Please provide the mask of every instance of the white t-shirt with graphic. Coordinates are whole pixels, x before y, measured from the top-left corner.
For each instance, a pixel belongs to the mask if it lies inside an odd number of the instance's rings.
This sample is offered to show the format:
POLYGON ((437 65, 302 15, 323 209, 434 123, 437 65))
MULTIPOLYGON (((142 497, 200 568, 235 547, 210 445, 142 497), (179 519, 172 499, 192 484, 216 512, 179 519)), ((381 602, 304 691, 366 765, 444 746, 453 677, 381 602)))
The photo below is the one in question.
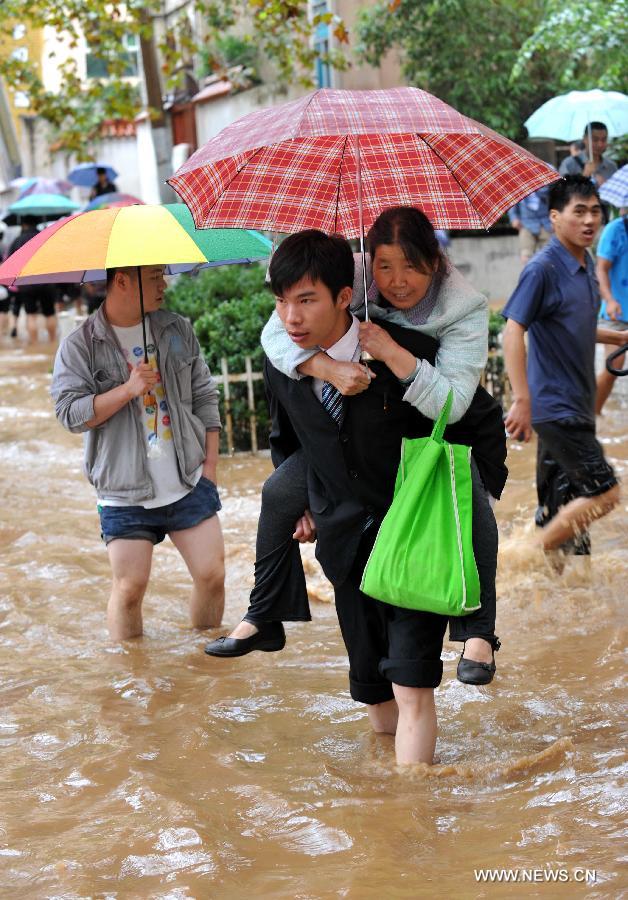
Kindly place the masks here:
MULTIPOLYGON (((153 342, 148 317, 146 323, 146 335, 149 366, 158 373, 157 382, 151 392, 131 401, 141 405, 148 468, 155 493, 155 498, 141 502, 128 503, 117 499, 100 498, 99 504, 105 506, 141 506, 145 508, 156 508, 176 502, 190 492, 190 488, 181 482, 171 427, 168 405, 165 392, 157 365, 156 348, 153 342), (159 449, 156 455, 149 454, 149 447, 156 441, 159 449)), ((118 340, 130 372, 133 368, 144 361, 142 324, 129 327, 111 326, 118 340)), ((194 483, 201 477, 202 465, 194 476, 194 483)), ((124 452, 124 448, 120 447, 120 452, 124 452)))

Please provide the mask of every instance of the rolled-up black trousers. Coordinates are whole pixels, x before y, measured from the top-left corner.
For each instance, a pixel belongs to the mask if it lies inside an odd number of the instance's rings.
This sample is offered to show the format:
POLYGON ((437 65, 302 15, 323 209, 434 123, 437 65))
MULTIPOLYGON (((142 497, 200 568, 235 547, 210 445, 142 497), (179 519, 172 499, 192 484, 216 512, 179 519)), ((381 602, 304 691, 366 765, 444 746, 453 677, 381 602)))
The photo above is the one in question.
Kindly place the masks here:
MULTIPOLYGON (((305 456, 302 451, 298 451, 282 463, 267 480, 263 487, 256 547, 255 580, 245 618, 255 624, 273 621, 309 621, 311 617, 299 545, 292 537, 296 523, 308 506, 305 456)), ((496 522, 484 487, 475 464, 472 459, 473 501, 473 546, 481 587, 481 608, 466 616, 451 617, 449 621, 450 640, 463 642, 472 637, 481 637, 492 643, 495 637, 496 595, 495 585, 498 539, 496 522)))
POLYGON ((308 506, 305 456, 301 449, 286 459, 269 477, 263 485, 256 543, 255 578, 246 619, 256 624, 272 621, 310 621, 311 617, 299 544, 293 537, 296 523, 308 506))

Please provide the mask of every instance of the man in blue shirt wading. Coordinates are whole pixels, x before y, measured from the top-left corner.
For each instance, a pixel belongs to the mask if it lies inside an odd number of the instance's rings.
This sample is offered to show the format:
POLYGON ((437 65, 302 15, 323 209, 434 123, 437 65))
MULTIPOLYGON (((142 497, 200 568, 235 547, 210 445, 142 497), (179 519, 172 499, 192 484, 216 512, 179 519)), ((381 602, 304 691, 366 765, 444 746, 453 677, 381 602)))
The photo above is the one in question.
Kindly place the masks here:
POLYGON ((591 553, 587 529, 591 522, 607 514, 619 501, 619 484, 595 437, 595 410, 596 386, 594 363, 595 341, 620 346, 628 340, 628 333, 597 326, 600 297, 593 261, 586 249, 592 244, 600 226, 602 211, 595 185, 585 176, 572 175, 552 184, 549 195, 549 212, 554 234, 547 247, 535 256, 521 273, 519 283, 502 313, 507 320, 503 343, 506 366, 513 390, 513 402, 505 421, 507 431, 516 438, 528 442, 534 429, 538 436, 537 477, 538 508, 535 522, 542 527, 539 542, 544 552, 561 549, 581 555, 591 553), (529 331, 527 366, 524 332, 529 331))

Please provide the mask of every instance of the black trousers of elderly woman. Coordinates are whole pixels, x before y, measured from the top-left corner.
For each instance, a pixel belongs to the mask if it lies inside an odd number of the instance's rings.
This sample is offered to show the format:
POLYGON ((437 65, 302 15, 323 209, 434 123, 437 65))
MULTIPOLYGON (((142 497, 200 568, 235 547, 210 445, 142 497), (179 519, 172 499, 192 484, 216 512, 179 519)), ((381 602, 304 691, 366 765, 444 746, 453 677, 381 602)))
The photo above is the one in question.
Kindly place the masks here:
MULTIPOLYGON (((245 619, 256 625, 274 621, 309 621, 311 616, 299 544, 292 536, 297 522, 308 505, 305 458, 301 450, 289 457, 272 473, 263 486, 256 547, 255 581, 245 619)), ((476 466, 472 459, 473 509, 473 546, 481 587, 481 608, 467 616, 450 618, 450 640, 463 642, 472 637, 481 637, 493 644, 495 637, 496 596, 495 585, 498 540, 496 522, 476 466)))

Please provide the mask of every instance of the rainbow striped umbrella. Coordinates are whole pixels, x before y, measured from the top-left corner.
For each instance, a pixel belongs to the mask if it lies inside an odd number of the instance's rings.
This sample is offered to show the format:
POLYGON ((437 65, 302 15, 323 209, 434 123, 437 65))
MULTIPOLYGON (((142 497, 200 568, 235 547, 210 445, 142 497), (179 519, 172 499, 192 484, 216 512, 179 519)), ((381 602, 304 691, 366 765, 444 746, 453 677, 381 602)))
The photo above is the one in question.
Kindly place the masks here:
POLYGON ((196 230, 191 214, 184 204, 152 205, 145 204, 89 211, 63 219, 47 227, 0 265, 0 284, 15 286, 34 284, 94 281, 105 279, 107 268, 164 264, 170 275, 202 266, 250 262, 269 257, 272 243, 258 232, 239 229, 196 230))
MULTIPOLYGON (((39 233, 8 258, 0 267, 0 284, 11 286, 104 280, 108 268, 156 265, 165 265, 169 275, 202 266, 248 262, 269 257, 272 243, 256 232, 240 229, 217 229, 196 231, 190 211, 183 204, 155 205, 146 204, 95 210, 82 213, 60 220, 39 233)), ((143 295, 140 277, 140 303, 143 317, 143 295)))

